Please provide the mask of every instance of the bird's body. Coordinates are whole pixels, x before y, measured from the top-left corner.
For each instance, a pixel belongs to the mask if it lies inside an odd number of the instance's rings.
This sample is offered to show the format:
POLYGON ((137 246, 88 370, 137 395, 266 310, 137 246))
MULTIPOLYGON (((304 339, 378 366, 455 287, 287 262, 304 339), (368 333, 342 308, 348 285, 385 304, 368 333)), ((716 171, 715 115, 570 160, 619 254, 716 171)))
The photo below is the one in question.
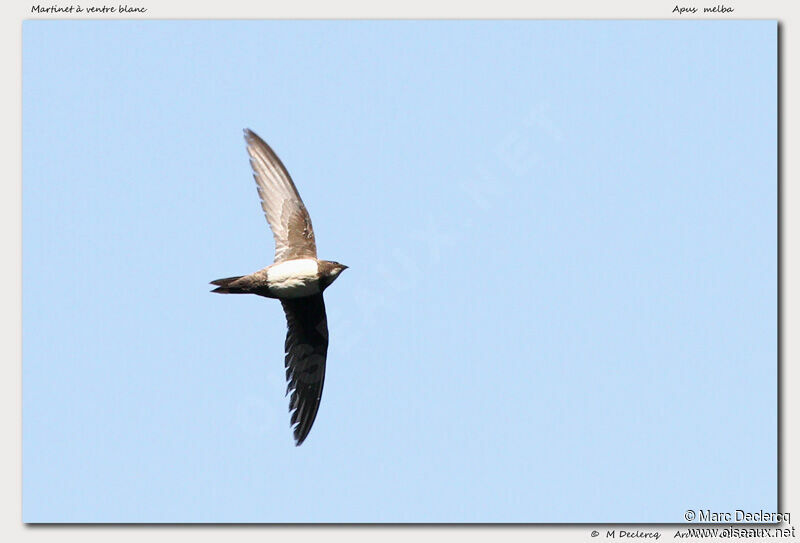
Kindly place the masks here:
POLYGON ((254 273, 249 275, 218 280, 212 283, 221 286, 212 292, 225 293, 250 293, 272 298, 284 299, 301 298, 321 293, 336 277, 342 270, 337 263, 312 259, 294 259, 273 264, 254 273))
POLYGON ((244 130, 262 208, 275 237, 275 263, 251 274, 211 281, 218 287, 211 292, 227 294, 253 294, 281 300, 286 317, 288 329, 285 345, 285 362, 288 385, 287 392, 291 392, 290 409, 296 444, 300 445, 306 438, 318 411, 324 380, 328 343, 327 319, 322 293, 347 267, 336 262, 317 259, 315 238, 309 215, 286 169, 272 149, 252 131, 244 130))
POLYGON ((278 298, 300 298, 322 292, 319 268, 319 261, 311 259, 295 259, 275 264, 265 269, 266 281, 269 293, 278 298))

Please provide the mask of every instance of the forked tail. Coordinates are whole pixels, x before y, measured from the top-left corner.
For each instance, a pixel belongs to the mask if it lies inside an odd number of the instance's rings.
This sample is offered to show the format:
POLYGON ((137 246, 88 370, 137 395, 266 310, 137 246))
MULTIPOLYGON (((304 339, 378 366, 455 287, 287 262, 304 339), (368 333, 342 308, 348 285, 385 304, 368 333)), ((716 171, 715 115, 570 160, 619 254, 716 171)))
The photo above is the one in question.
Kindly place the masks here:
POLYGON ((250 292, 242 287, 232 286, 230 285, 244 276, 235 276, 237 277, 232 277, 220 279, 211 282, 210 284, 219 286, 210 292, 226 294, 233 293, 245 293, 250 292))

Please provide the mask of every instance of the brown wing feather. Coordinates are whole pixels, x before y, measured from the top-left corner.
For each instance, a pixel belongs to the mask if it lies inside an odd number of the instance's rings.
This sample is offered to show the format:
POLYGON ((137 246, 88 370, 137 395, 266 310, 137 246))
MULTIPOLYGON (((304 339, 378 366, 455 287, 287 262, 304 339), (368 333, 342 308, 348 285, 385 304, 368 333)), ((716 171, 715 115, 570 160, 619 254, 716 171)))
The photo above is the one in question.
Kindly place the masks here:
POLYGON ((322 293, 312 296, 294 299, 281 299, 286 316, 288 328, 285 345, 285 360, 287 383, 287 393, 291 393, 290 401, 291 423, 294 427, 294 437, 298 447, 305 440, 314 422, 319 408, 324 381, 328 342, 327 318, 322 293))
POLYGON ((315 239, 311 220, 300 196, 287 170, 271 147, 252 131, 244 129, 245 138, 262 208, 275 238, 275 262, 301 258, 316 258, 316 250, 315 239))

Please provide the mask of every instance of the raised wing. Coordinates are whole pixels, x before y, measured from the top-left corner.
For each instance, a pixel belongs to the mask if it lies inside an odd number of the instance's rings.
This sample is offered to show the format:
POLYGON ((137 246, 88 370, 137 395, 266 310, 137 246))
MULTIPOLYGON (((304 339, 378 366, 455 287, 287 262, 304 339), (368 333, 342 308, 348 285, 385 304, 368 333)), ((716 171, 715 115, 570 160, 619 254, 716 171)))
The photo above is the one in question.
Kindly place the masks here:
POLYGON ((312 426, 319 408, 324 381, 328 342, 327 320, 322 293, 307 297, 281 300, 286 315, 288 328, 285 345, 286 354, 285 358, 286 374, 288 383, 287 393, 291 392, 290 403, 291 423, 294 427, 294 436, 297 446, 301 445, 306 438, 312 426))
POLYGON ((256 134, 248 129, 244 130, 249 155, 262 207, 275 239, 275 262, 301 258, 316 258, 316 250, 315 239, 311 220, 299 194, 288 172, 274 151, 256 134))

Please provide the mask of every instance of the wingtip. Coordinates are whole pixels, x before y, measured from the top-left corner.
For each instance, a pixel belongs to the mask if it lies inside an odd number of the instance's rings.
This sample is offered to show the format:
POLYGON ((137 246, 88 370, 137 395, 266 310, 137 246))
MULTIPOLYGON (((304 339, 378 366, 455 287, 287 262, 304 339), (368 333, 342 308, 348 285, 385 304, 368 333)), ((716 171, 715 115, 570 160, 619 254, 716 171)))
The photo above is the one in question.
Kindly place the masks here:
POLYGON ((310 433, 310 426, 304 424, 298 421, 295 425, 295 419, 297 411, 292 412, 292 429, 293 437, 295 442, 295 446, 299 446, 302 445, 310 433))
POLYGON ((304 436, 299 436, 301 437, 295 436, 294 438, 296 448, 297 447, 301 446, 304 442, 307 436, 308 435, 304 436))

